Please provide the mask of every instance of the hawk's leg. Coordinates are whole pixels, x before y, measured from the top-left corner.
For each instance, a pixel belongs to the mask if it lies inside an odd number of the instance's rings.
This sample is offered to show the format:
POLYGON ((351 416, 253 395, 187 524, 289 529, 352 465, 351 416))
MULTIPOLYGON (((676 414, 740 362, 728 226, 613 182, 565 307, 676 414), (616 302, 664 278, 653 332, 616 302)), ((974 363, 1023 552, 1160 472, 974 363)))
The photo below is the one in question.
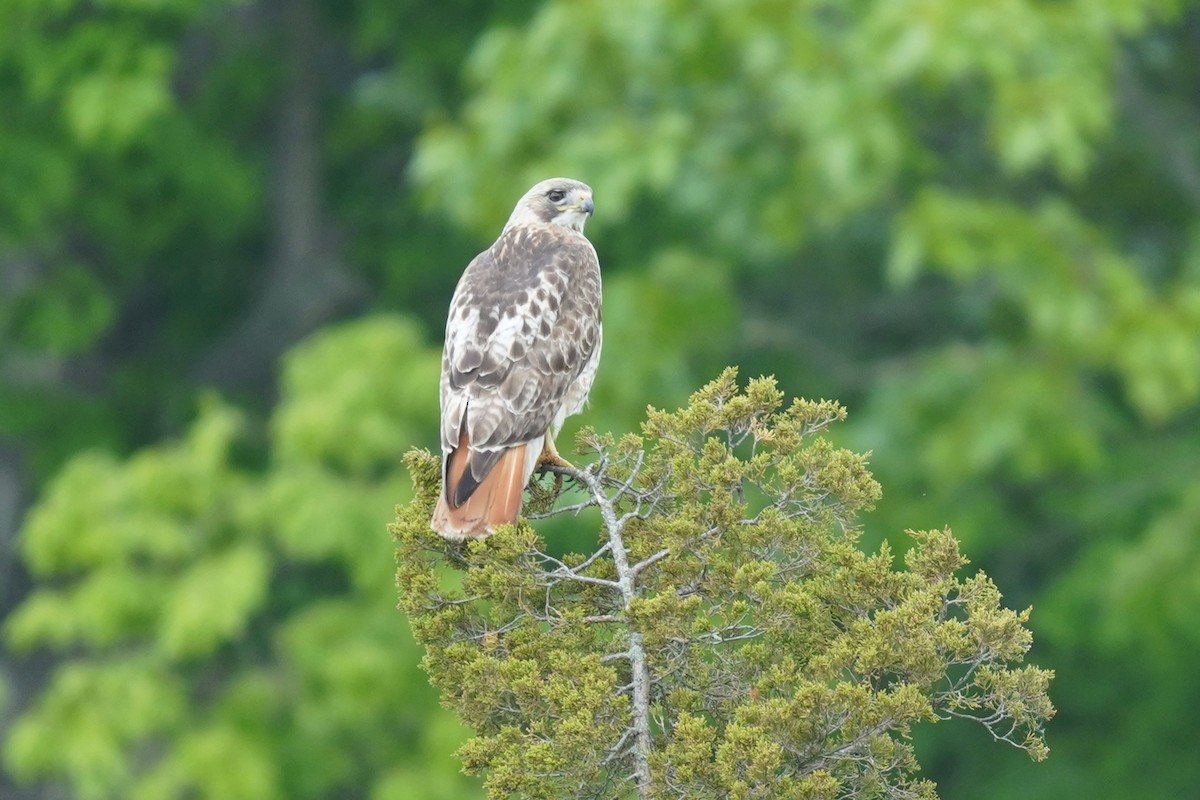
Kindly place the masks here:
POLYGON ((553 438, 549 433, 544 438, 543 449, 538 458, 537 465, 539 468, 556 467, 562 469, 574 469, 574 466, 560 455, 555 446, 553 438))
MULTIPOLYGON (((537 469, 542 470, 552 467, 563 469, 574 469, 573 465, 561 456, 556 449, 552 435, 548 432, 544 438, 543 449, 537 460, 537 469)), ((555 493, 560 493, 562 489, 563 477, 561 473, 555 473, 555 493)))

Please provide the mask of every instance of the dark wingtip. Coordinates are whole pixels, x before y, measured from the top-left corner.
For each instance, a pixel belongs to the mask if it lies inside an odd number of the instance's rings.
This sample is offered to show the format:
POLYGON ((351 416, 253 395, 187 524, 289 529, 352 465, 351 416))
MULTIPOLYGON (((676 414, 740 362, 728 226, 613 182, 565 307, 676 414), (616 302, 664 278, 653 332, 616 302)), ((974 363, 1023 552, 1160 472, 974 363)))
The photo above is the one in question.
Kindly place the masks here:
POLYGON ((467 501, 480 485, 480 481, 475 479, 469 466, 464 472, 457 483, 454 488, 453 497, 447 497, 447 501, 452 508, 457 508, 462 506, 467 501))
MULTIPOLYGON (((470 499, 495 466, 503 451, 472 451, 467 447, 462 447, 452 452, 450 458, 455 459, 460 453, 464 454, 466 462, 453 485, 453 493, 447 486, 446 500, 451 508, 459 508, 470 499)), ((467 438, 463 435, 463 442, 467 438)))

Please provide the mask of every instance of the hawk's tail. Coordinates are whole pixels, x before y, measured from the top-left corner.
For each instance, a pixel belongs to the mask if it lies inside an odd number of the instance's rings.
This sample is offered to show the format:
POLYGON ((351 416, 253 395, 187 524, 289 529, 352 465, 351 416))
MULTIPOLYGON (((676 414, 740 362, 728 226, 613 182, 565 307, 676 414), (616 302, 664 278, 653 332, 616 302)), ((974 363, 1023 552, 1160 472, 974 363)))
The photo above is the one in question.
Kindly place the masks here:
POLYGON ((431 527, 445 538, 456 540, 483 537, 492 534, 496 525, 516 522, 521 508, 523 491, 531 473, 526 456, 529 444, 522 444, 504 451, 490 471, 461 505, 452 508, 446 499, 456 495, 459 482, 464 478, 468 465, 468 449, 464 431, 460 446, 449 454, 445 468, 445 482, 431 521, 431 527))

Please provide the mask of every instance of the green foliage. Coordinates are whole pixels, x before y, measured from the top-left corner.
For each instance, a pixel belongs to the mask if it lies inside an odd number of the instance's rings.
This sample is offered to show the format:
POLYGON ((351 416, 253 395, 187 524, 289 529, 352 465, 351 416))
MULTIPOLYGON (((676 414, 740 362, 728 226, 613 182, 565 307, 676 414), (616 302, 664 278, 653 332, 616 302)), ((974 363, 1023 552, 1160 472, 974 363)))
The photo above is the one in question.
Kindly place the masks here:
POLYGON ((457 124, 431 126, 423 142, 417 173, 438 195, 468 200, 446 211, 471 223, 497 216, 501 198, 487 189, 496 174, 512 175, 514 155, 521 178, 554 173, 563 162, 577 166, 575 171, 604 177, 605 195, 618 215, 642 192, 674 195, 674 211, 717 220, 707 236, 737 246, 791 245, 804 236, 807 221, 836 219, 880 198, 911 164, 930 171, 954 159, 925 134, 922 114, 940 100, 971 92, 973 117, 991 157, 1009 174, 1049 168, 1069 178, 1078 176, 1093 158, 1093 142, 1112 125, 1106 66, 1119 37, 1134 34, 1173 7, 1153 0, 1095 8, 1083 0, 1061 4, 966 2, 873 2, 853 6, 816 2, 797 7, 763 0, 734 7, 718 2, 695 3, 685 14, 668 2, 623 1, 596 5, 547 3, 525 28, 493 30, 478 46, 468 74, 477 90, 457 124), (552 148, 540 148, 546 119, 559 119, 552 148), (549 51, 567 53, 547 75, 540 60, 549 51), (701 214, 708 203, 719 204, 721 214, 701 214))
POLYGON ((282 401, 272 420, 267 469, 259 474, 248 467, 256 425, 216 398, 205 403, 185 439, 144 450, 125 461, 98 454, 81 454, 66 467, 33 510, 21 536, 25 563, 41 582, 6 622, 6 641, 19 652, 40 648, 60 654, 44 691, 17 721, 5 743, 5 766, 21 780, 56 777, 79 798, 244 798, 405 797, 404 782, 429 783, 429 797, 458 798, 469 792, 447 755, 460 736, 444 722, 429 724, 433 704, 415 667, 417 651, 394 615, 392 562, 384 527, 386 508, 405 491, 396 467, 414 424, 433 426, 423 392, 395 380, 392 371, 361 369, 363 361, 408 366, 416 378, 436 373, 439 355, 420 340, 410 322, 380 316, 345 326, 297 347, 285 366, 282 401))
MULTIPOLYGON (((407 495, 395 461, 410 444, 433 444, 436 356, 418 343, 438 337, 453 282, 534 178, 573 173, 597 188, 598 216, 588 227, 605 268, 605 355, 588 411, 570 423, 630 431, 648 403, 671 409, 725 362, 776 375, 788 392, 841 397, 855 415, 829 434, 838 444, 873 451, 871 467, 889 492, 862 521, 864 549, 911 547, 899 530, 953 523, 956 536, 1017 608, 1036 603, 1037 663, 1056 669, 1055 759, 1040 765, 996 756, 985 732, 961 724, 916 727, 918 759, 948 798, 1189 796, 1200 781, 1194 659, 1200 621, 1191 611, 1200 564, 1196 458, 1200 323, 1200 127, 1195 0, 871 0, 861 3, 512 0, 227 2, 184 0, 9 0, 0 9, 0 543, 32 502, 20 553, 0 553, 7 724, 59 714, 20 773, 30 792, 79 795, 84 773, 127 775, 148 798, 188 794, 192 775, 206 774, 215 794, 355 794, 327 776, 351 773, 362 796, 460 798, 466 791, 450 758, 461 730, 422 694, 412 645, 356 647, 392 627, 390 559, 375 535, 381 511, 407 495), (417 327, 317 337, 286 365, 288 387, 265 429, 254 416, 277 402, 270 359, 257 358, 259 388, 204 408, 195 424, 197 363, 271 292, 286 230, 310 232, 325 261, 359 289, 355 309, 402 311, 417 327), (151 650, 170 670, 140 662, 119 675, 165 681, 155 696, 183 693, 182 717, 121 726, 108 699, 93 713, 43 688, 75 667, 100 697, 123 697, 107 664, 151 650), (234 426, 218 464, 179 465, 167 440, 234 426), (386 702, 402 709, 394 759, 364 744, 356 729, 379 730, 386 702), (308 70, 309 132, 288 129, 288 72, 308 70), (312 191, 284 193, 293 144, 314 161, 312 191), (207 615, 196 594, 227 591, 207 615), (372 668, 388 680, 372 702, 372 668), (306 36, 289 27, 306 14, 306 36)), ((591 550, 597 509, 537 523, 554 554, 591 550)), ((260 350, 287 346, 279 324, 307 317, 310 304, 284 303, 285 315, 203 380, 221 380, 260 350)), ((693 749, 713 734, 680 714, 693 749)), ((302 278, 277 283, 284 295, 315 284, 302 278)))
POLYGON ((533 175, 571 171, 596 187, 599 213, 591 228, 603 261, 639 269, 664 251, 724 263, 739 311, 718 357, 780 376, 783 385, 842 398, 857 411, 843 432, 852 446, 875 451, 873 467, 890 494, 863 526, 869 542, 891 537, 915 520, 936 527, 952 512, 956 534, 1019 603, 1038 602, 1040 660, 1065 676, 1055 697, 1065 713, 1056 728, 1058 759, 1036 770, 981 754, 978 741, 936 730, 919 738, 946 794, 985 798, 1188 794, 1200 779, 1200 766, 1179 755, 1200 740, 1193 713, 1200 696, 1180 655, 1200 634, 1179 576, 1197 573, 1195 496, 1200 364, 1200 234, 1200 113, 1194 100, 1197 2, 1171 0, 959 2, 616 2, 598 4, 547 2, 524 23, 490 29, 467 66, 469 97, 458 113, 426 127, 414 171, 434 208, 480 231, 502 212, 508 196, 533 175), (1149 652, 1161 692, 1129 692, 1144 680, 1149 652), (545 52, 561 54, 547 70, 545 52))
MULTIPOLYGON (((270 270, 281 265, 281 241, 297 224, 312 229, 315 221, 286 218, 292 207, 270 202, 295 166, 285 158, 291 143, 311 156, 320 180, 311 188, 322 225, 345 241, 345 258, 332 256, 345 284, 369 280, 376 307, 399 305, 429 320, 454 279, 447 270, 411 268, 457 262, 467 256, 462 235, 418 215, 408 190, 398 192, 411 143, 425 117, 456 94, 455 76, 462 54, 497 4, 475 0, 449 0, 431 9, 418 2, 301 2, 277 8, 234 0, 112 0, 100 4, 79 0, 0 3, 0 105, 5 109, 0 154, 0 439, 20 441, 41 483, 75 451, 100 446, 124 453, 184 426, 195 400, 195 367, 251 312, 270 270), (311 131, 281 135, 287 65, 320 63, 320 75, 307 83, 314 105, 311 131), (303 9, 313 27, 306 51, 293 52, 285 10, 303 9), (389 89, 401 91, 405 102, 391 104, 389 89), (457 25, 444 24, 447 12, 457 14, 457 25)), ((334 314, 300 305, 296 330, 256 338, 237 356, 252 359, 259 347, 275 353, 334 314)), ((270 368, 263 364, 264 385, 251 400, 267 404, 270 368)), ((203 381, 222 381, 232 370, 201 370, 203 381)), ((517 13, 525 3, 509 3, 504 13, 517 13)))
POLYGON ((648 403, 669 402, 685 396, 715 364, 736 329, 739 312, 729 301, 733 288, 726 265, 713 259, 697 257, 683 249, 659 253, 644 268, 605 278, 604 327, 605 364, 608 352, 619 354, 620 368, 600 370, 589 398, 589 423, 600 429, 622 429, 634 423, 636 416, 648 403), (688 320, 704 320, 702 328, 683 323, 688 320), (670 358, 662 357, 663 352, 675 354, 670 358))
POLYGON ((214 326, 205 303, 228 278, 249 272, 247 255, 232 252, 248 243, 248 231, 262 215, 262 196, 255 169, 223 126, 211 127, 204 108, 180 102, 175 86, 184 39, 234 3, 111 2, 99 7, 77 0, 38 4, 19 0, 0 7, 0 101, 6 112, 0 143, 0 353, 0 438, 22 438, 41 479, 79 448, 139 442, 155 416, 145 407, 168 402, 181 390, 180 354, 192 353, 214 326), (114 357, 111 376, 84 391, 72 371, 106 345, 114 357), (136 353, 120 353, 121 324, 132 314, 153 329, 139 334, 136 353), (42 418, 51 407, 52 423, 42 418))
MULTIPOLYGON (((446 704, 477 734, 458 751, 467 771, 484 774, 490 798, 617 797, 637 785, 641 796, 736 798, 935 797, 933 783, 915 777, 918 767, 908 738, 913 724, 957 717, 971 719, 1039 761, 1047 755, 1042 724, 1055 713, 1045 693, 1052 673, 1019 663, 1031 645, 1028 616, 1001 607, 999 590, 984 574, 956 577, 966 562, 949 530, 913 533, 905 570, 895 571, 889 547, 870 555, 857 546, 856 515, 880 497, 864 456, 833 447, 820 433, 846 414, 836 402, 796 400, 786 407, 773 379, 757 379, 740 390, 728 369, 675 413, 651 410, 640 435, 615 439, 584 431, 579 441, 597 460, 586 471, 569 473, 590 496, 567 509, 598 505, 603 521, 598 550, 553 558, 526 522, 464 545, 446 542, 429 530, 428 521, 439 487, 438 458, 416 449, 405 457, 416 486, 416 499, 401 508, 395 526, 401 604, 426 652, 423 664, 446 704)), ((536 493, 533 516, 552 515, 553 491, 536 493)))

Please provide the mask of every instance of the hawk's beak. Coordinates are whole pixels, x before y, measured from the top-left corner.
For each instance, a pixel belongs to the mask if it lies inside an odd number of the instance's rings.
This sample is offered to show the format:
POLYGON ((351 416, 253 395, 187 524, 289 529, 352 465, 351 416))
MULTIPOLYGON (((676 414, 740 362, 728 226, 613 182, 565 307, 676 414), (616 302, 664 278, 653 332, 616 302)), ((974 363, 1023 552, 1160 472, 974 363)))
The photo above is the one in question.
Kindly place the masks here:
POLYGON ((592 197, 589 195, 585 195, 581 200, 578 206, 580 210, 589 216, 593 215, 594 209, 594 203, 592 197))

